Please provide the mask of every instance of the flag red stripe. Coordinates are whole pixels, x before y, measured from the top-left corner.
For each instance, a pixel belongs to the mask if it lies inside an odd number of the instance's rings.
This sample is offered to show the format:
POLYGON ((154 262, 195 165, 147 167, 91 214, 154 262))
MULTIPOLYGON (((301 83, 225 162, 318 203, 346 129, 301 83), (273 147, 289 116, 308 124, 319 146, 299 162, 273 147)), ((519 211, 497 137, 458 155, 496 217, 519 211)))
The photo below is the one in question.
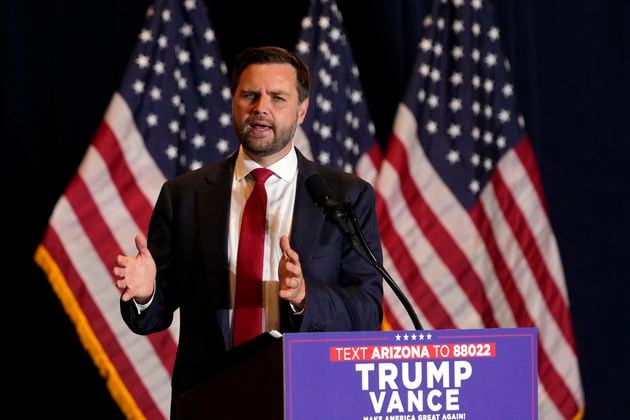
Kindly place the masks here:
MULTIPOLYGON (((529 139, 525 136, 525 141, 522 141, 513 149, 521 161, 525 169, 538 196, 538 199, 548 215, 547 205, 537 164, 529 139)), ((575 338, 573 332, 572 322, 570 318, 570 310, 567 303, 566 308, 566 323, 569 327, 561 326, 562 329, 568 328, 567 332, 571 337, 568 341, 575 352, 576 348, 575 338)))
MULTIPOLYGON (((116 245, 116 241, 109 229, 90 193, 83 181, 79 176, 74 176, 70 183, 66 193, 66 198, 76 214, 84 230, 92 243, 100 258, 106 266, 113 267, 116 256, 122 253, 121 249, 116 245)), ((168 331, 163 331, 158 333, 152 334, 147 337, 161 360, 166 370, 171 374, 173 366, 177 346, 168 331)), ((110 280, 114 282, 113 275, 110 270, 110 280)))
POLYGON ((528 313, 526 304, 516 285, 514 278, 510 269, 503 258, 491 229, 490 222, 480 200, 470 211, 470 215, 484 243, 488 257, 493 266, 494 272, 502 288, 508 303, 517 322, 518 326, 523 327, 533 326, 534 324, 528 313))
MULTIPOLYGON (((65 197, 75 213, 83 228, 104 264, 108 267, 113 266, 116 255, 121 253, 116 241, 107 227, 106 221, 103 218, 97 205, 93 200, 90 192, 86 186, 82 178, 77 174, 71 180, 65 193, 65 197)), ((110 275, 113 284, 113 276, 110 275)))
MULTIPOLYGON (((453 274, 462 289, 480 316, 485 326, 492 328, 498 326, 490 302, 485 294, 482 282, 458 244, 444 227, 440 219, 435 214, 427 203, 413 181, 407 163, 407 153, 401 141, 396 135, 391 135, 387 158, 397 170, 400 178, 401 191, 417 224, 423 232, 435 251, 453 274)), ((438 328, 445 328, 439 324, 433 324, 438 328)))
POLYGON ((438 325, 442 328, 455 328, 455 324, 450 316, 423 277, 408 250, 392 225, 389 213, 382 197, 377 193, 377 211, 383 246, 385 246, 391 259, 405 283, 408 291, 418 307, 423 308, 429 308, 424 314, 425 318, 434 326, 438 325))
POLYGON ((383 161, 383 156, 381 148, 379 144, 375 142, 373 146, 371 147, 367 153, 374 167, 377 172, 381 165, 382 159, 383 161))
POLYGON ((153 207, 135 181, 135 178, 126 163, 127 163, 118 141, 114 133, 108 124, 104 120, 101 124, 96 134, 92 145, 98 150, 104 160, 107 164, 112 180, 125 204, 134 220, 142 232, 147 232, 149 222, 153 207))
POLYGON ((540 342, 538 345, 538 361, 539 365, 538 369, 539 375, 550 397, 554 402, 565 418, 570 419, 578 412, 578 404, 575 398, 563 379, 554 368, 547 354, 543 351, 540 342))
POLYGON ((127 357, 123 349, 87 289, 83 280, 75 269, 54 229, 50 227, 46 231, 42 243, 53 257, 63 273, 65 279, 86 318, 105 352, 123 380, 128 390, 132 395, 139 408, 151 418, 164 418, 152 397, 144 385, 132 363, 127 357))
MULTIPOLYGON (((529 313, 528 308, 521 294, 516 286, 511 271, 504 260, 490 228, 490 223, 480 201, 471 212, 471 216, 481 235, 495 272, 519 327, 536 327, 535 323, 529 313)), ((541 344, 543 339, 539 334, 538 352, 539 358, 539 376, 549 395, 558 405, 567 394, 572 394, 554 367, 541 344)))
POLYGON ((539 170, 529 139, 526 135, 513 149, 513 150, 520 159, 527 171, 532 185, 537 193, 539 201, 545 212, 548 214, 548 209, 545 195, 543 189, 539 170))
POLYGON ((496 171, 491 181, 499 204, 507 222, 510 226, 519 245, 530 267, 551 314, 557 323, 569 345, 575 352, 575 345, 569 312, 561 293, 549 271, 532 232, 526 219, 521 210, 516 204, 500 173, 496 171))

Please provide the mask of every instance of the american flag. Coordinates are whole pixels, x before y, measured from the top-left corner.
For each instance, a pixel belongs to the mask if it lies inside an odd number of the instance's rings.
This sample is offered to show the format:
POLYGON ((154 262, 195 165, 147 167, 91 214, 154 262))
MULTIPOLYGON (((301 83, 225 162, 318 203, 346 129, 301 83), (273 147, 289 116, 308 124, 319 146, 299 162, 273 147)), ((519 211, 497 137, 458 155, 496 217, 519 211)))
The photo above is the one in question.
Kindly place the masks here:
MULTIPOLYGON (((518 114, 509 63, 501 51, 501 34, 494 22, 489 0, 435 0, 429 15, 423 21, 423 34, 419 44, 415 67, 404 99, 399 105, 389 143, 376 183, 379 196, 378 211, 385 256, 385 268, 400 281, 401 289, 410 297, 426 329, 537 327, 539 335, 539 418, 544 419, 572 418, 582 413, 584 402, 564 274, 556 242, 547 214, 542 186, 530 142, 525 132, 523 117, 518 114)), ((410 319, 394 295, 386 289, 385 304, 386 319, 393 329, 411 329, 410 319)))
POLYGON ((355 172, 370 182, 375 180, 381 156, 380 148, 374 137, 374 127, 369 115, 359 78, 359 74, 343 25, 343 18, 334 0, 311 0, 308 13, 302 20, 300 36, 295 49, 310 69, 312 80, 309 108, 305 120, 296 134, 295 144, 305 155, 322 164, 349 172, 355 172))
POLYGON ((133 237, 140 232, 146 233, 150 216, 161 185, 167 179, 205 164, 222 159, 235 150, 238 144, 231 125, 231 95, 224 64, 221 60, 213 32, 210 27, 204 2, 195 0, 158 0, 149 9, 134 52, 119 90, 115 92, 104 117, 75 175, 58 201, 35 256, 76 327, 79 337, 101 372, 113 397, 128 418, 169 418, 171 373, 178 340, 179 321, 177 314, 169 331, 145 336, 134 335, 123 323, 119 308, 120 291, 115 287, 111 271, 117 254, 134 255, 133 237))

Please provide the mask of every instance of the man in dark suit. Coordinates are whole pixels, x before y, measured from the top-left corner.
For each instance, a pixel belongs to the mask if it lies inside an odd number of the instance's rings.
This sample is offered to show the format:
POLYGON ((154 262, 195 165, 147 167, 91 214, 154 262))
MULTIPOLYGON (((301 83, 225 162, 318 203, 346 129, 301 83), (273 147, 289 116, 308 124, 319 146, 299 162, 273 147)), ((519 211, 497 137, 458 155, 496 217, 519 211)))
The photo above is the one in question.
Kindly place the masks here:
POLYGON ((355 252, 334 225, 328 222, 305 188, 305 181, 314 175, 321 176, 330 188, 335 200, 352 204, 368 244, 380 262, 382 255, 375 206, 375 194, 371 185, 356 176, 321 166, 305 158, 292 144, 297 126, 303 122, 309 102, 310 75, 304 63, 292 53, 276 47, 249 48, 239 55, 232 76, 233 122, 242 147, 227 160, 183 175, 165 183, 159 195, 149 227, 148 241, 140 234, 135 239, 138 255, 118 256, 114 272, 121 295, 121 313, 129 328, 139 334, 148 334, 169 328, 175 309, 180 309, 180 334, 172 381, 173 401, 186 390, 205 380, 215 368, 214 364, 232 347, 233 319, 237 271, 239 233, 246 200, 254 188, 251 170, 262 167, 273 172, 264 185, 268 195, 262 276, 262 331, 278 330, 284 332, 377 330, 382 320, 382 276, 355 252))

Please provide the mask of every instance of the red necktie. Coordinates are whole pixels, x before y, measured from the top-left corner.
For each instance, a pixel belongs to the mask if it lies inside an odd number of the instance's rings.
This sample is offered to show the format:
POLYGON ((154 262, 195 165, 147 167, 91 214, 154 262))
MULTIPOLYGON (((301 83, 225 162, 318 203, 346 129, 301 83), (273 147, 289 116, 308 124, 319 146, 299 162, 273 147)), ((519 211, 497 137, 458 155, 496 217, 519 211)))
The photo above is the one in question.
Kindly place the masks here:
POLYGON ((264 184, 273 172, 265 168, 258 168, 251 171, 256 181, 254 188, 245 205, 241 225, 237 257, 235 303, 233 325, 233 341, 232 346, 234 347, 262 333, 262 279, 267 202, 267 196, 264 184))

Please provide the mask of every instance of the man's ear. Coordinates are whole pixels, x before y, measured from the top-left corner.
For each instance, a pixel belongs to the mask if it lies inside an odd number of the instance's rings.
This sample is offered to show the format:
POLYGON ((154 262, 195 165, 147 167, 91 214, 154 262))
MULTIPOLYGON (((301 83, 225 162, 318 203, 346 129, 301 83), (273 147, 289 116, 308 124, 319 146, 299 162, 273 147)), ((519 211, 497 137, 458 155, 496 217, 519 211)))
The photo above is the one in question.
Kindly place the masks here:
POLYGON ((306 98, 303 102, 298 105, 298 125, 302 123, 304 120, 308 108, 309 102, 309 98, 306 98))

